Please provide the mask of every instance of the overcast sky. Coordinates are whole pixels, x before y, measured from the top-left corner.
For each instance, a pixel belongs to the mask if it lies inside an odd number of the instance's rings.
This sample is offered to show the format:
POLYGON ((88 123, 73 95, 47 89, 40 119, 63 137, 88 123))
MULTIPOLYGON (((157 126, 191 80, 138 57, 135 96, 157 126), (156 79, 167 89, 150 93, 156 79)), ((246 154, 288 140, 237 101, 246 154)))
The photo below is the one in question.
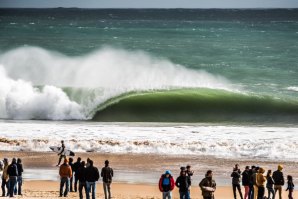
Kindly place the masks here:
POLYGON ((92 8, 298 8, 298 0, 0 0, 0 7, 7 7, 36 8, 61 7, 69 7, 92 8))

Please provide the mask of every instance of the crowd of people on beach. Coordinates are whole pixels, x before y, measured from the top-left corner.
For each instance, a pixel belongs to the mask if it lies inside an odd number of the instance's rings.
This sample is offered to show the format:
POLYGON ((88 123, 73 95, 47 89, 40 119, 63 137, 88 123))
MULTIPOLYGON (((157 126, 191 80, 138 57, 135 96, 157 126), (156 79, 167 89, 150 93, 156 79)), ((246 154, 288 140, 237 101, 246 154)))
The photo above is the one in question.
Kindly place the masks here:
POLYGON ((7 197, 5 196, 14 197, 14 195, 22 195, 22 186, 23 182, 22 173, 24 172, 23 168, 22 161, 20 158, 16 159, 17 158, 12 158, 11 163, 10 163, 8 158, 4 158, 3 161, 0 161, 0 174, 2 182, 1 185, 2 193, 2 197, 7 197))
MULTIPOLYGON (((60 185, 60 197, 67 197, 69 192, 79 192, 79 198, 94 199, 96 198, 96 185, 101 176, 103 183, 103 187, 105 199, 111 199, 111 185, 114 174, 113 169, 109 166, 109 162, 107 159, 104 163, 104 167, 101 169, 101 173, 94 165, 93 161, 88 157, 85 163, 79 156, 76 162, 74 162, 73 158, 64 158, 63 164, 59 165, 60 185)), ((254 166, 246 166, 244 171, 242 173, 238 164, 236 164, 231 172, 233 195, 235 199, 239 195, 241 199, 273 199, 277 198, 277 194, 282 199, 282 189, 285 184, 285 181, 283 173, 283 165, 278 165, 277 171, 268 170, 265 176, 265 168, 254 166), (242 194, 241 183, 244 188, 244 194, 242 194), (265 196, 265 189, 267 189, 267 196, 265 196)), ((0 161, 0 171, 2 182, 1 186, 2 190, 2 197, 14 197, 14 195, 22 195, 22 186, 23 182, 22 173, 24 172, 21 158, 12 158, 10 163, 7 157, 0 161)), ((179 189, 180 199, 191 199, 191 192, 192 180, 194 173, 191 169, 190 164, 185 167, 180 167, 180 174, 175 181, 171 171, 168 170, 160 177, 158 186, 162 194, 162 199, 173 199, 172 192, 176 186, 179 189)), ((212 170, 208 170, 199 184, 203 199, 215 199, 216 183, 214 179, 212 170)), ((293 192, 294 188, 293 177, 289 175, 287 177, 287 184, 288 198, 293 199, 293 192)))
MULTIPOLYGON (((264 175, 265 171, 262 167, 251 166, 253 167, 246 166, 244 171, 242 173, 238 164, 236 164, 231 174, 232 182, 232 186, 234 199, 237 199, 237 190, 241 199, 275 199, 278 191, 279 199, 282 199, 282 187, 284 186, 285 182, 282 170, 283 170, 283 166, 278 164, 278 169, 272 173, 272 170, 268 170, 266 175, 264 175), (245 191, 244 198, 241 189, 241 180, 245 191), (268 192, 268 196, 265 196, 265 185, 268 192)), ((175 180, 168 169, 161 177, 159 181, 159 188, 162 193, 162 199, 172 199, 172 192, 176 185, 179 189, 180 199, 190 199, 190 189, 192 180, 191 179, 194 173, 191 169, 190 164, 186 167, 180 167, 180 176, 175 180)), ((216 183, 213 177, 213 172, 210 170, 208 170, 205 175, 205 179, 204 177, 199 184, 204 199, 214 199, 214 195, 216 188, 216 183)), ((287 178, 287 187, 286 191, 289 191, 288 196, 289 199, 293 199, 293 195, 294 185, 292 176, 288 175, 287 178)))
POLYGON ((105 166, 101 170, 100 174, 98 168, 94 166, 93 160, 89 159, 83 162, 79 156, 74 164, 73 162, 73 158, 64 158, 64 163, 60 166, 59 170, 60 180, 60 197, 67 197, 69 191, 71 192, 75 192, 79 191, 79 198, 82 199, 86 196, 86 199, 90 199, 90 194, 92 199, 96 199, 96 183, 101 176, 103 183, 103 187, 105 199, 111 199, 111 189, 110 189, 114 173, 112 168, 109 165, 109 161, 107 160, 104 162, 105 166), (83 195, 83 188, 85 193, 83 195))

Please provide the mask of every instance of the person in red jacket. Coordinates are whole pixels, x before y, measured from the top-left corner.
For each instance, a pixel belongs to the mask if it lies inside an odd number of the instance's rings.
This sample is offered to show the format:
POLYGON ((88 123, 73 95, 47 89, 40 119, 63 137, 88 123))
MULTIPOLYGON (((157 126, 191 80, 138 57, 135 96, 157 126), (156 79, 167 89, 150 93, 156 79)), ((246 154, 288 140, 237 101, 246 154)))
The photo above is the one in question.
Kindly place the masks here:
POLYGON ((165 199, 172 199, 172 190, 173 190, 175 186, 175 182, 173 177, 172 176, 170 171, 168 169, 161 177, 159 181, 159 188, 162 193, 162 198, 165 199))

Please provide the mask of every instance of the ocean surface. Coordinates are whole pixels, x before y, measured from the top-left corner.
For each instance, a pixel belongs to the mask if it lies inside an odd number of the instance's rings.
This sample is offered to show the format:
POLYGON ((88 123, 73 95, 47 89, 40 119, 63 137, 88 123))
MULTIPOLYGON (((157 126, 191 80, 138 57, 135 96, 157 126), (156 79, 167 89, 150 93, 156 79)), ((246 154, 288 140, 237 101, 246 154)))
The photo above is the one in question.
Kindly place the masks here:
POLYGON ((61 138, 69 140, 69 145, 75 150, 119 153, 196 154, 209 154, 220 157, 249 157, 274 159, 279 157, 296 162, 295 151, 298 147, 297 127, 298 117, 298 9, 249 10, 225 9, 220 10, 180 9, 162 9, 158 10, 146 9, 58 9, 0 9, 0 106, 1 130, 0 137, 19 140, 20 145, 0 143, 10 150, 48 150, 40 140, 48 140, 44 143, 58 144, 61 138), (80 145, 71 140, 74 136, 80 145))

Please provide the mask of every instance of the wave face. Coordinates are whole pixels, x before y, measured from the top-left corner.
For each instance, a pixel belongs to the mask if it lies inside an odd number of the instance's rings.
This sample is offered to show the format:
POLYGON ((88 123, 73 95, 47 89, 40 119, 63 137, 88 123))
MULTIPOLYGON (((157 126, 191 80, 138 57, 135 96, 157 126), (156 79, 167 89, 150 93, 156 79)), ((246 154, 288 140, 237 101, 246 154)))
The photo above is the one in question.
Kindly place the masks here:
POLYGON ((102 121, 122 121, 129 122, 134 121, 143 122, 141 121, 157 122, 161 121, 166 122, 253 122, 261 123, 264 122, 287 122, 291 123, 297 121, 298 117, 298 101, 275 99, 271 97, 251 95, 211 89, 181 89, 179 90, 159 91, 143 93, 133 93, 125 95, 112 99, 98 107, 98 111, 93 120, 102 121))
POLYGON ((128 92, 132 92, 186 87, 187 88, 210 88, 232 90, 233 86, 225 78, 210 74, 204 71, 188 69, 180 65, 173 64, 169 61, 155 58, 141 51, 132 51, 118 50, 110 48, 104 48, 83 56, 71 57, 36 47, 21 47, 1 54, 0 57, 1 71, 0 69, 1 80, 0 101, 0 118, 11 119, 41 119, 58 120, 91 119, 97 107, 110 99, 128 92))

